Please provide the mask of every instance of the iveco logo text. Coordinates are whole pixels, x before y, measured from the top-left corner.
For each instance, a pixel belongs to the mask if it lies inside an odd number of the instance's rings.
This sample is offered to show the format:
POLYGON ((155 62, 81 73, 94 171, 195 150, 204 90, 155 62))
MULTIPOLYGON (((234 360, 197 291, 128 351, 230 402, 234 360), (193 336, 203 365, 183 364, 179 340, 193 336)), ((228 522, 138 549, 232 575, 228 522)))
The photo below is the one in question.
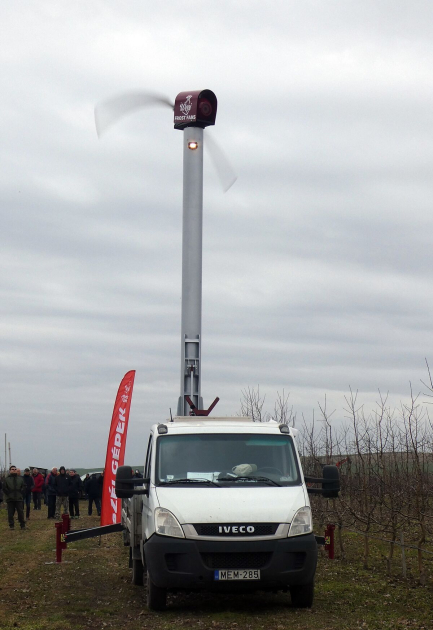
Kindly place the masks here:
POLYGON ((255 529, 254 526, 248 525, 228 526, 222 525, 224 526, 219 526, 219 530, 218 528, 219 533, 229 534, 231 533, 235 534, 250 533, 254 533, 255 529))

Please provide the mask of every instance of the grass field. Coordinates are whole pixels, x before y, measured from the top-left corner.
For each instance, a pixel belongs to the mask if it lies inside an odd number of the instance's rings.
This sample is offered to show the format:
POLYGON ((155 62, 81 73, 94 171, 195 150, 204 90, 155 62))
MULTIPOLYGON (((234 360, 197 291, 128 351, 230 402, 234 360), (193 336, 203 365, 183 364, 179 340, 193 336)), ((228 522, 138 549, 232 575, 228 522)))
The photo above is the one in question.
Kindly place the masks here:
MULTIPOLYGON (((205 594, 178 594, 169 597, 169 607, 166 613, 150 613, 145 606, 145 589, 131 584, 127 550, 122 546, 120 533, 70 544, 63 554, 64 563, 55 564, 55 538, 53 521, 46 520, 46 507, 39 512, 32 511, 27 530, 8 530, 6 511, 4 507, 0 510, 0 629, 5 630, 20 628, 24 630, 115 629, 120 630, 150 629, 209 630, 288 630, 403 629, 433 629, 433 591, 432 562, 428 562, 428 584, 423 588, 416 583, 414 553, 408 553, 408 580, 398 578, 398 552, 395 559, 394 578, 386 577, 381 549, 372 542, 372 569, 362 570, 358 537, 347 535, 347 561, 331 560, 320 554, 316 585, 315 604, 313 610, 298 610, 291 608, 289 595, 256 593, 252 595, 220 596, 205 594)), ((73 521, 73 528, 98 526, 99 518, 86 516, 79 521, 73 521)))

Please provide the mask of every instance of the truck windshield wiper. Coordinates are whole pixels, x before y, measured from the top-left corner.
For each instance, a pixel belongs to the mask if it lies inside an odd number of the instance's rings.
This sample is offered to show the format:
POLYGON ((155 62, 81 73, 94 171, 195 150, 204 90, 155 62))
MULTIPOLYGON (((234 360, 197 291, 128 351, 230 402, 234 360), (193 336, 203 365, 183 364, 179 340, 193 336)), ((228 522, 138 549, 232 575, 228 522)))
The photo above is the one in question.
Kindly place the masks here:
POLYGON ((242 476, 234 477, 229 476, 223 477, 218 478, 218 481, 227 481, 231 482, 242 481, 248 481, 253 480, 259 482, 267 483, 269 485, 282 486, 279 483, 267 477, 259 476, 242 476))
POLYGON ((160 481, 159 485, 169 485, 190 483, 195 484, 199 483, 203 484, 212 485, 220 488, 219 484, 218 484, 211 480, 202 478, 183 478, 179 479, 176 479, 164 481, 160 481))

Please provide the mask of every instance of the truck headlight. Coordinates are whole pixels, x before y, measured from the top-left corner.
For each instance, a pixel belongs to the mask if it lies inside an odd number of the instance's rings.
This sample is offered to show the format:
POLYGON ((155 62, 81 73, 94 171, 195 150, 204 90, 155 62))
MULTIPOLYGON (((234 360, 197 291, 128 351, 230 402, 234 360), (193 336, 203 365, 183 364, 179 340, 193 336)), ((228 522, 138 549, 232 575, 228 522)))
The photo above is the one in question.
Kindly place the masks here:
POLYGON ((154 513, 155 519, 155 530, 156 534, 174 537, 185 538, 184 533, 178 521, 174 515, 169 511, 163 508, 156 508, 154 513))
POLYGON ((288 535, 289 537, 301 535, 311 533, 313 529, 312 516, 310 507, 304 506, 297 511, 292 521, 290 526, 288 535))

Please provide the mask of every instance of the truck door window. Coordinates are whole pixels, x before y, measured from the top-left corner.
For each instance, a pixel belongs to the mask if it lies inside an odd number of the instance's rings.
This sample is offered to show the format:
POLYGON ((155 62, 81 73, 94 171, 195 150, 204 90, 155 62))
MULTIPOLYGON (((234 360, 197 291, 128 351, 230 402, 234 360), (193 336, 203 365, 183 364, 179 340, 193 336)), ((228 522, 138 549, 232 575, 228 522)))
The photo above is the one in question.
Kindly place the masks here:
POLYGON ((150 478, 151 468, 152 443, 153 436, 150 436, 148 444, 148 446, 145 465, 144 476, 146 478, 150 478))

